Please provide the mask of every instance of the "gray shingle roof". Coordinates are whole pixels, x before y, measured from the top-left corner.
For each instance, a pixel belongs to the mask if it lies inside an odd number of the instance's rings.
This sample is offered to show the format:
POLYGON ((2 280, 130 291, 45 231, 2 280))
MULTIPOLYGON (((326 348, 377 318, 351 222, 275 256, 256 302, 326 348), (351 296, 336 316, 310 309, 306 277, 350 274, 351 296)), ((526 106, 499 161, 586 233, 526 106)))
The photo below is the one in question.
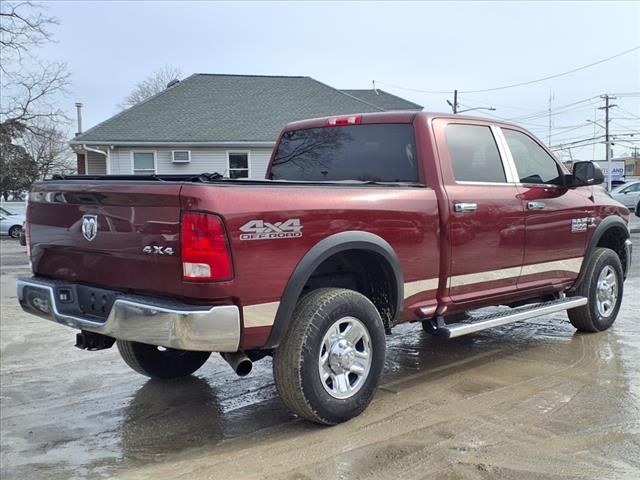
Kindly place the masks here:
MULTIPOLYGON (((94 142, 116 143, 121 142, 263 142, 275 141, 280 130, 291 121, 322 116, 388 110, 378 104, 343 92, 308 77, 257 76, 206 74, 195 74, 144 102, 122 112, 90 129, 73 139, 71 143, 94 142)), ((390 97, 417 108, 422 108, 386 93, 385 98, 390 97)))
POLYGON ((386 110, 422 110, 423 106, 414 103, 379 89, 373 90, 374 89, 368 90, 342 89, 341 91, 371 104, 373 104, 386 110))

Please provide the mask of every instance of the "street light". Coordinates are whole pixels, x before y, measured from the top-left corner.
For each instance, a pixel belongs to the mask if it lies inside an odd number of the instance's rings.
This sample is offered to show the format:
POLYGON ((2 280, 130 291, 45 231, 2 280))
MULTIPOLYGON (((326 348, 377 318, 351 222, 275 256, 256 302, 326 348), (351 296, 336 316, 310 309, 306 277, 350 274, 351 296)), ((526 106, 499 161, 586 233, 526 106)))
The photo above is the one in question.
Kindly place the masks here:
POLYGON ((606 127, 596 121, 588 119, 586 121, 587 123, 591 123, 596 125, 604 129, 606 127))
MULTIPOLYGON (((462 113, 471 111, 476 110, 482 110, 495 111, 496 109, 492 107, 473 107, 475 108, 470 108, 462 110, 457 110, 456 113, 462 113)), ((449 101, 448 103, 451 105, 451 104, 449 101)))

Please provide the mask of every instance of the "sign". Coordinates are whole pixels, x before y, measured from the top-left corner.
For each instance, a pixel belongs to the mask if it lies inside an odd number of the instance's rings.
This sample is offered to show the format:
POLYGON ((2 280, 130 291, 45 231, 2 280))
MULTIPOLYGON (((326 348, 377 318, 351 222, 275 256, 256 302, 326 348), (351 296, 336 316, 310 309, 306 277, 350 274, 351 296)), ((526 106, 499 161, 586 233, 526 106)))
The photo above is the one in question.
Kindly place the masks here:
MULTIPOLYGON (((612 180, 625 180, 625 161, 611 161, 612 173, 612 180)), ((600 161, 596 163, 601 169, 605 179, 605 183, 609 182, 608 181, 609 175, 608 163, 605 161, 600 161)))

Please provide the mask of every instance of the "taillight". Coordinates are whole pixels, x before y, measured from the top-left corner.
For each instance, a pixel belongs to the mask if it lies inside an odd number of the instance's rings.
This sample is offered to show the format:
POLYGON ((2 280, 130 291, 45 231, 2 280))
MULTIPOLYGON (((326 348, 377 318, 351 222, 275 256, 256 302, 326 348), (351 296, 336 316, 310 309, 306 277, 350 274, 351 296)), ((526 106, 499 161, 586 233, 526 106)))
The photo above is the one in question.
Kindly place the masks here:
POLYGON ((214 215, 195 212, 184 212, 182 216, 181 229, 181 244, 183 272, 183 280, 194 281, 223 281, 232 279, 232 268, 230 252, 223 224, 220 218, 214 215))
POLYGON ((332 117, 327 120, 327 125, 331 126, 348 125, 352 125, 361 124, 362 117, 357 115, 349 115, 351 116, 332 117))

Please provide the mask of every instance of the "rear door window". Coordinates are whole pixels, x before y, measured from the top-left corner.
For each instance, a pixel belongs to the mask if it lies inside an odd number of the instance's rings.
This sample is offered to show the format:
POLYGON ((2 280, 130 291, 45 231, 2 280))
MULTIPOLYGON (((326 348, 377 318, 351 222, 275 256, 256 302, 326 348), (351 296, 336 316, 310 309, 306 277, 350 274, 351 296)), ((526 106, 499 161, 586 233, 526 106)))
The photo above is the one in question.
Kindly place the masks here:
POLYGON ((462 181, 498 183, 506 183, 506 176, 497 145, 492 133, 490 127, 480 125, 448 124, 445 131, 447 148, 451 159, 455 181, 462 181))
POLYGON ((285 132, 280 140, 271 168, 271 179, 278 180, 307 181, 350 181, 403 182, 419 182, 414 133, 412 124, 367 124, 330 127, 312 128, 285 132))

